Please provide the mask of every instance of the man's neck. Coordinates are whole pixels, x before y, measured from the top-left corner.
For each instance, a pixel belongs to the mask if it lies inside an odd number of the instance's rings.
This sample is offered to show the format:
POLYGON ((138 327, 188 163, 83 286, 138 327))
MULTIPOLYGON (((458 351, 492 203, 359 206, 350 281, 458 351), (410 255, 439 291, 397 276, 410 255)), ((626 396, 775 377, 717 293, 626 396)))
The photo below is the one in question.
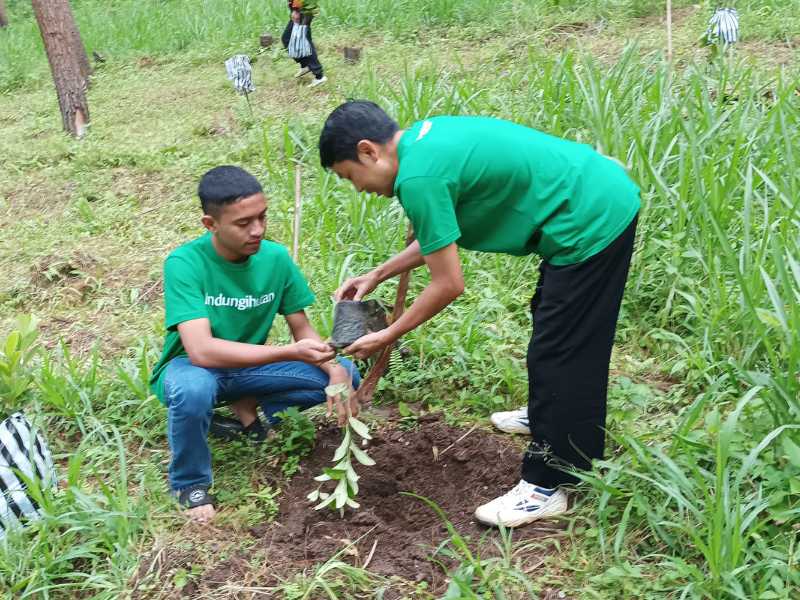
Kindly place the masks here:
POLYGON ((239 255, 231 252, 219 243, 216 235, 212 234, 211 241, 215 251, 220 257, 229 262, 240 264, 246 262, 249 257, 245 255, 239 255))

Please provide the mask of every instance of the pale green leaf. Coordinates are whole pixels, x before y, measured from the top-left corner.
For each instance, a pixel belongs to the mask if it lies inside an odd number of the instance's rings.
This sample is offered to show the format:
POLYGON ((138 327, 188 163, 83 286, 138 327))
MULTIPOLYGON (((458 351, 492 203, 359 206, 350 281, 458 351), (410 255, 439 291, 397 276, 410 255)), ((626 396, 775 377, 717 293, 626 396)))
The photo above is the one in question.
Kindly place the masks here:
POLYGON ((355 444, 351 444, 350 449, 353 454, 358 462, 366 466, 372 466, 376 464, 372 458, 367 455, 367 453, 356 447, 355 444))
POLYGON ((325 392, 326 396, 330 397, 334 397, 339 395, 348 391, 349 387, 347 383, 341 383, 329 385, 325 387, 325 392))
POLYGON ((352 437, 349 429, 347 429, 342 442, 336 450, 332 460, 335 462, 342 460, 346 456, 347 450, 350 444, 352 437))
POLYGON ((351 416, 348 420, 351 428, 361 437, 368 440, 372 439, 369 433, 368 427, 361 421, 351 416))

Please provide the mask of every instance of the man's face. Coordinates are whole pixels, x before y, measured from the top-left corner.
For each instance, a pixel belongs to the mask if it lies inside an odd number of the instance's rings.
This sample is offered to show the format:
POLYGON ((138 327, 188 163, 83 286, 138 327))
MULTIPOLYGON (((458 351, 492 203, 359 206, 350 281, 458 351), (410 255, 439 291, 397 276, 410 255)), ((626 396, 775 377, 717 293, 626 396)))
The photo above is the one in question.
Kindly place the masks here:
POLYGON ((376 194, 386 197, 394 197, 394 184, 397 174, 398 165, 396 157, 387 151, 385 147, 363 139, 358 146, 358 153, 359 161, 347 160, 334 163, 331 168, 340 177, 351 181, 357 190, 376 194))
POLYGON ((266 199, 263 193, 258 193, 221 207, 218 215, 203 215, 203 223, 215 236, 218 248, 226 259, 233 261, 242 260, 258 252, 266 228, 266 199))

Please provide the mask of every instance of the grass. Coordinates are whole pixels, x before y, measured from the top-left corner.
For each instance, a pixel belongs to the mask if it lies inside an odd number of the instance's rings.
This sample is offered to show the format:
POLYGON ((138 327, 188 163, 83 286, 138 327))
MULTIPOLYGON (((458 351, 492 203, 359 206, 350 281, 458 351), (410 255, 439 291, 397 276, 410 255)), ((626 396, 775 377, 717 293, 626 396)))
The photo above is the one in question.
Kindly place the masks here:
MULTIPOLYGON (((404 124, 433 113, 493 114, 595 145, 626 163, 643 188, 643 209, 635 258, 619 329, 609 407, 609 457, 587 476, 568 538, 535 572, 535 591, 553 586, 581 597, 793 598, 800 589, 796 535, 800 495, 800 342, 799 121, 796 60, 800 23, 791 1, 739 2, 744 40, 736 54, 713 62, 695 44, 712 8, 676 1, 676 63, 664 64, 660 3, 626 1, 494 3, 480 1, 431 3, 342 1, 326 5, 315 34, 331 77, 329 90, 311 94, 291 81, 292 66, 278 50, 257 55, 253 117, 232 91, 219 61, 237 51, 254 54, 258 33, 279 30, 286 18, 283 2, 204 2, 203 16, 189 3, 118 2, 102 11, 94 0, 73 3, 87 46, 106 55, 90 90, 92 133, 80 143, 63 137, 45 63, 26 3, 8 1, 12 27, 0 33, 0 154, 7 158, 0 169, 0 309, 4 333, 16 328, 11 317, 32 312, 42 317, 40 349, 0 374, 4 409, 23 405, 43 420, 67 479, 65 489, 46 497, 47 515, 37 526, 10 537, 0 549, 0 587, 12 597, 116 596, 137 581, 150 592, 193 585, 213 563, 165 565, 139 557, 159 539, 167 555, 181 555, 184 533, 162 482, 167 454, 163 409, 148 393, 145 380, 161 344, 160 267, 170 249, 200 233, 195 183, 204 170, 221 163, 242 164, 260 176, 271 200, 269 234, 290 244, 295 160, 303 162, 304 216, 301 261, 320 299, 310 315, 323 334, 331 329, 329 293, 346 275, 360 272, 402 246, 404 227, 400 207, 361 195, 318 168, 313 145, 324 115, 345 97, 368 97, 380 103, 404 124), (365 62, 347 67, 333 48, 364 40, 365 62), (623 38, 633 29, 638 41, 627 46, 623 38)), ((530 322, 525 309, 535 283, 536 260, 462 253, 468 292, 441 316, 405 338, 412 357, 381 388, 381 400, 446 408, 449 420, 468 423, 525 401, 524 355, 530 322)), ((217 486, 233 510, 222 512, 223 524, 236 532, 273 517, 286 463, 277 453, 265 457, 248 447, 213 446, 217 486)), ((430 593, 406 583, 378 581, 338 556, 268 591, 249 581, 220 592, 346 597, 383 585, 423 599, 430 593)), ((467 554, 453 530, 440 550, 462 595, 485 589, 484 566, 497 578, 516 572, 514 559, 536 551, 505 545, 501 563, 467 554)), ((527 582, 508 576, 511 593, 526 594, 527 582)), ((427 277, 421 272, 412 279, 412 295, 421 291, 427 277)), ((240 548, 248 542, 235 532, 225 543, 240 548)), ((15 351, 2 344, 4 365, 15 351)), ((289 432, 282 446, 295 447, 289 432)), ((379 292, 390 300, 392 285, 379 292)))

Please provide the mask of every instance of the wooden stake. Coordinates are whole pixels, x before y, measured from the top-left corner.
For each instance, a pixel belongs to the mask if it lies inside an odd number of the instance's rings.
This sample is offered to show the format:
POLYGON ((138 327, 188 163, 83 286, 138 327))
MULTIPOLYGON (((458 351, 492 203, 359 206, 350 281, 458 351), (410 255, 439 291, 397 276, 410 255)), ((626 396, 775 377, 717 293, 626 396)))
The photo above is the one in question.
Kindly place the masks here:
POLYGON ((672 33, 672 4, 671 0, 666 0, 666 19, 667 41, 667 57, 670 62, 673 54, 672 33))
POLYGON ((297 262, 299 254, 299 242, 301 219, 301 212, 302 208, 301 199, 301 168, 299 163, 296 163, 295 174, 295 205, 294 220, 293 251, 292 256, 295 263, 297 262))
MULTIPOLYGON (((376 387, 379 380, 386 372, 394 346, 393 344, 386 347, 382 352, 374 364, 368 375, 362 380, 361 384, 356 392, 356 397, 362 406, 368 404, 372 399, 376 387)), ((408 290, 410 278, 410 271, 401 273, 394 306, 390 322, 394 322, 401 316, 405 309, 405 301, 408 290)), ((406 239, 406 246, 410 245, 414 240, 413 230, 409 227, 406 239)))

